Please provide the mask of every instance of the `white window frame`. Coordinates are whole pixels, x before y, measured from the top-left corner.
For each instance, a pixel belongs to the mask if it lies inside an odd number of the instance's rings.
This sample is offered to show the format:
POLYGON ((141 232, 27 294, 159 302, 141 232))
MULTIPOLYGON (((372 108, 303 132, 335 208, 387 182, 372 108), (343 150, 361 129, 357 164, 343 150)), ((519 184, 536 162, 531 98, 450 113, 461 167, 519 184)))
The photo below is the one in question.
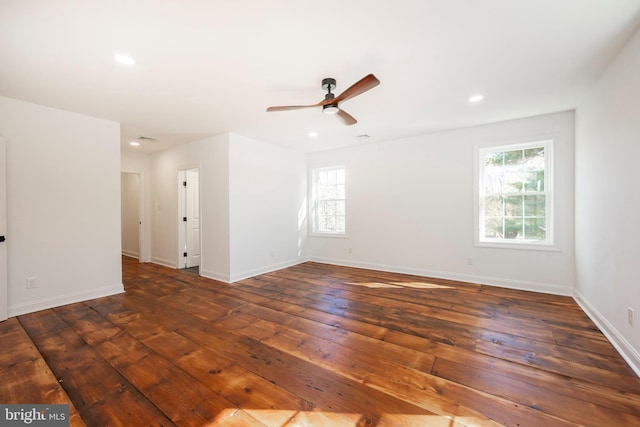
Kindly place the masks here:
POLYGON ((556 250, 554 235, 554 193, 553 170, 553 139, 546 139, 513 144, 476 148, 476 163, 477 167, 475 177, 476 184, 475 211, 475 225, 474 230, 476 246, 501 248, 545 250, 556 250), (487 153, 496 152, 529 149, 543 146, 545 153, 544 178, 545 186, 544 191, 536 194, 545 194, 545 207, 546 229, 544 240, 525 240, 505 238, 485 238, 484 201, 485 157, 487 153))
POLYGON ((343 165, 334 165, 332 166, 314 167, 310 172, 310 185, 309 210, 310 214, 309 229, 309 234, 314 236, 337 237, 346 237, 347 228, 346 221, 347 200, 346 191, 347 180, 346 175, 346 167, 343 165), (317 211, 318 205, 318 177, 321 172, 331 171, 332 170, 343 170, 345 177, 345 192, 344 199, 335 199, 338 200, 344 200, 345 210, 345 223, 344 230, 340 231, 327 231, 319 230, 318 217, 317 211))

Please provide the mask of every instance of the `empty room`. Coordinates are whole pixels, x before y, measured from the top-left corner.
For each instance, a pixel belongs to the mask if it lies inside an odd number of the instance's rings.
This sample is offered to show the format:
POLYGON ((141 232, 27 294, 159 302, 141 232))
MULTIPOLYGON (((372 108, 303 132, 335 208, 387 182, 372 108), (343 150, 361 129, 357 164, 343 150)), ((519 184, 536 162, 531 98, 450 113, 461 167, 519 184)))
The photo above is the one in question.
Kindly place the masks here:
POLYGON ((0 11, 0 425, 123 426, 640 426, 640 191, 640 0, 522 0, 182 1, 1 0, 0 11))

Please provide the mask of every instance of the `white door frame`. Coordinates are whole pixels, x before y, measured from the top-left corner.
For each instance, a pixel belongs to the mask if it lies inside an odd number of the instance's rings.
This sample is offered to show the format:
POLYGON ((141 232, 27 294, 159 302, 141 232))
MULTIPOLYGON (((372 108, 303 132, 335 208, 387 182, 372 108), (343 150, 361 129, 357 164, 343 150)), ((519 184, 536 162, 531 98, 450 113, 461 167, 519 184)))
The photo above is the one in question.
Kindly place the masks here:
POLYGON ((7 175, 6 170, 6 141, 0 137, 0 235, 2 238, 0 242, 0 321, 6 320, 8 316, 8 286, 7 281, 8 277, 7 252, 7 244, 5 240, 7 233, 6 180, 7 175))
MULTIPOLYGON (((193 260, 191 257, 185 257, 184 254, 188 252, 187 248, 188 244, 187 236, 188 232, 188 223, 184 220, 187 216, 188 192, 184 183, 188 181, 188 172, 193 170, 197 171, 199 181, 200 170, 199 165, 178 170, 178 253, 177 264, 179 269, 190 267, 193 260)), ((202 248, 201 236, 198 237, 198 263, 192 266, 200 265, 201 246, 202 248)), ((200 193, 199 189, 196 195, 194 196, 198 198, 198 218, 201 218, 200 211, 200 193)))

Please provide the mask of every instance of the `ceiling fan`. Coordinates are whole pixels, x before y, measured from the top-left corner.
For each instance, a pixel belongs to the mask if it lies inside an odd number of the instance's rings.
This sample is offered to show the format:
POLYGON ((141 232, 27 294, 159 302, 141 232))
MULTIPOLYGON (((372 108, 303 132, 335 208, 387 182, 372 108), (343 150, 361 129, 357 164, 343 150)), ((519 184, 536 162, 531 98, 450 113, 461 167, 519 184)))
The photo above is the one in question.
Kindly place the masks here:
POLYGON ((322 80, 322 89, 327 91, 325 99, 315 104, 310 105, 288 106, 273 106, 267 108, 267 112, 292 110, 316 107, 321 107, 324 114, 334 114, 346 125, 353 125, 358 121, 345 111, 339 108, 339 103, 359 95, 377 86, 380 82, 373 74, 369 74, 348 88, 336 97, 332 91, 336 86, 336 80, 332 78, 326 78, 322 80))

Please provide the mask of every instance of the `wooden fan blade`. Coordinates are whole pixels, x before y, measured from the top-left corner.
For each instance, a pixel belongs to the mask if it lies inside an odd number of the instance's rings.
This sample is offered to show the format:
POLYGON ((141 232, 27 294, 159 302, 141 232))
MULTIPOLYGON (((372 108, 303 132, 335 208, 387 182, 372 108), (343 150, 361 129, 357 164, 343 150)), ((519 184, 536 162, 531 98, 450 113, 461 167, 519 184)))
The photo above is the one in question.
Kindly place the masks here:
POLYGON ((351 86, 335 98, 334 102, 341 102, 354 97, 363 93, 371 89, 380 84, 380 82, 373 74, 369 74, 362 79, 351 86))
POLYGON ((323 105, 320 103, 311 105, 291 106, 276 106, 268 107, 266 111, 269 112, 281 111, 285 111, 301 109, 316 107, 323 105))
POLYGON ((343 123, 344 124, 348 126, 357 123, 357 120, 352 116, 340 108, 336 114, 336 115, 343 123))

